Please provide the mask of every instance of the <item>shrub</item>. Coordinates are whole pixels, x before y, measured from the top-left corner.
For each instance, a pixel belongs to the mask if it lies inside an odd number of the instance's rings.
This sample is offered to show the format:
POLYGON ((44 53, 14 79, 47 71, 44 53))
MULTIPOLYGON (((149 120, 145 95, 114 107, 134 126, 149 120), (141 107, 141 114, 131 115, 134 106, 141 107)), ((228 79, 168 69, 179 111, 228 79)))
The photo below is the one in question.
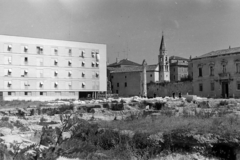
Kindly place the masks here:
POLYGON ((4 121, 9 121, 9 117, 2 117, 1 120, 4 121))
POLYGON ((156 110, 160 110, 164 107, 165 103, 161 102, 156 102, 155 104, 154 102, 153 108, 156 110))
POLYGON ((114 111, 119 111, 124 110, 124 104, 122 103, 112 103, 111 105, 111 109, 114 111))
POLYGON ((12 129, 14 127, 10 122, 6 121, 1 121, 0 124, 0 128, 3 127, 9 128, 12 129))
POLYGON ((229 102, 225 100, 221 100, 218 105, 219 106, 224 106, 229 104, 229 102))

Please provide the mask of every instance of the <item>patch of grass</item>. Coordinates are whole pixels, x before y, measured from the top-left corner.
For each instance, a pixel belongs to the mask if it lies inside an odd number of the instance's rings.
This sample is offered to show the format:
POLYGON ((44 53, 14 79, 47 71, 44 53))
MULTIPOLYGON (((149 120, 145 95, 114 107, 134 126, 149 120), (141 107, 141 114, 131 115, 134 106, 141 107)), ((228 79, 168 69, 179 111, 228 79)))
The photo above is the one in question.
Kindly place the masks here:
POLYGON ((44 106, 47 102, 36 101, 32 101, 18 100, 14 100, 10 101, 0 101, 0 108, 26 108, 32 106, 37 106, 42 105, 44 106))
POLYGON ((135 132, 140 132, 142 131, 150 134, 154 134, 160 132, 169 132, 173 130, 180 129, 185 129, 194 130, 198 132, 199 133, 210 133, 222 135, 223 134, 233 134, 240 133, 240 120, 238 117, 234 116, 225 117, 213 118, 189 117, 180 117, 166 116, 162 115, 162 116, 155 117, 154 121, 152 121, 152 119, 149 115, 147 118, 143 118, 135 119, 131 121, 110 121, 112 122, 101 121, 100 120, 99 125, 104 128, 109 128, 123 130, 131 130, 135 132))

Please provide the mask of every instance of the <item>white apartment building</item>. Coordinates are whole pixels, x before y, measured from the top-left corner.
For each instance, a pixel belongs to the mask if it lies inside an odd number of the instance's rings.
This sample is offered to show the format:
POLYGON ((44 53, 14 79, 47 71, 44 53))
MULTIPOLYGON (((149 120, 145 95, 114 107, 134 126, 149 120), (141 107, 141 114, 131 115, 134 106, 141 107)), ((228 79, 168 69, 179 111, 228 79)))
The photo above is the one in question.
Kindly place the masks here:
POLYGON ((107 90, 106 69, 106 45, 102 44, 97 44, 78 42, 55 40, 33 38, 10 36, 0 35, 0 98, 4 100, 42 100, 65 99, 77 99, 83 97, 90 96, 95 97, 97 92, 103 92, 107 90))

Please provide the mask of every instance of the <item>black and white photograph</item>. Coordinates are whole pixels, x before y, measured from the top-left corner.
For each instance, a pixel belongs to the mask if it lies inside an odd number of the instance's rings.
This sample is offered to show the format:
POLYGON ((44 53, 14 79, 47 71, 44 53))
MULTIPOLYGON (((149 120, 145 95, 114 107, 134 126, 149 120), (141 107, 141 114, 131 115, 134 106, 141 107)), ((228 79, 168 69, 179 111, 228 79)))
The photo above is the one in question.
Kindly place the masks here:
POLYGON ((240 160, 240 0, 0 0, 0 160, 240 160))

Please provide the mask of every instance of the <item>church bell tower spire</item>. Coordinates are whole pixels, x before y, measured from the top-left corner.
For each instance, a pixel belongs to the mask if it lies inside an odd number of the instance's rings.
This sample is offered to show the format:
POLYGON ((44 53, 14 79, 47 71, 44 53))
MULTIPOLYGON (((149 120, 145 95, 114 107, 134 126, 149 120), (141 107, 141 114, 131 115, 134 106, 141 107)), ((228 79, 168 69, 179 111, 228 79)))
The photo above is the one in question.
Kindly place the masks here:
POLYGON ((159 63, 159 82, 170 81, 170 72, 169 61, 169 57, 168 57, 165 43, 164 38, 164 34, 162 31, 162 37, 159 50, 159 61, 158 59, 159 63))

